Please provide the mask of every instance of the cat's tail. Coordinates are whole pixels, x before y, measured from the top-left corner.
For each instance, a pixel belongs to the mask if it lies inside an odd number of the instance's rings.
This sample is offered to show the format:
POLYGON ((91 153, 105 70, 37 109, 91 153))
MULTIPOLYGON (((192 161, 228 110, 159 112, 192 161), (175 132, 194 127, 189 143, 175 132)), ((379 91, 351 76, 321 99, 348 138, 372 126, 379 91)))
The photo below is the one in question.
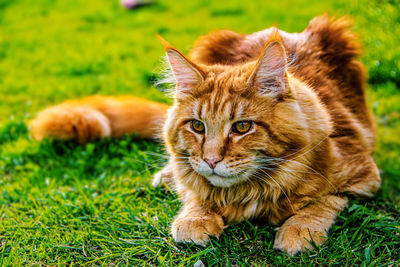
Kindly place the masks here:
POLYGON ((352 20, 348 17, 343 17, 339 18, 331 17, 326 14, 313 18, 304 32, 308 34, 307 44, 315 49, 318 48, 320 58, 333 67, 341 68, 345 65, 350 63, 354 59, 358 57, 361 53, 361 46, 358 40, 358 35, 351 31, 352 25, 352 20))
POLYGON ((42 111, 30 122, 30 128, 31 134, 35 139, 40 140, 47 138, 62 140, 69 140, 74 139, 84 143, 106 137, 121 137, 125 134, 137 133, 139 138, 147 139, 160 137, 161 129, 166 117, 169 106, 167 105, 132 96, 110 97, 96 95, 77 100, 70 100, 42 111))

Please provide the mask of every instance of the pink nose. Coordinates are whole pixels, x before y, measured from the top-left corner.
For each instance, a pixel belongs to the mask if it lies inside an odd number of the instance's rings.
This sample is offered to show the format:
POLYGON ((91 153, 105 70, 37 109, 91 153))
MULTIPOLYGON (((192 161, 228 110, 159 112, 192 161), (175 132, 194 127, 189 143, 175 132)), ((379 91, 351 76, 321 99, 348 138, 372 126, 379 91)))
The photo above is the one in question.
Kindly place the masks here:
POLYGON ((221 161, 224 158, 220 157, 207 157, 203 159, 205 160, 204 161, 209 165, 211 169, 214 169, 216 167, 217 163, 221 161))

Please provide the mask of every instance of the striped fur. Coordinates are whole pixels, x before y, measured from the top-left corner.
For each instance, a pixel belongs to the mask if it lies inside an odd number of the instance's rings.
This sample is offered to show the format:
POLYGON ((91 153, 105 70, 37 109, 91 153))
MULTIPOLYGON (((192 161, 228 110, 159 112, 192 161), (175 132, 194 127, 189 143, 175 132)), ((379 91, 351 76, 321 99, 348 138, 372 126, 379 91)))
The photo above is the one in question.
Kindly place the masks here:
POLYGON ((249 35, 242 35, 229 31, 219 31, 200 38, 187 58, 165 41, 167 56, 175 82, 175 100, 172 108, 159 104, 132 97, 124 98, 91 97, 62 104, 43 111, 31 124, 33 136, 38 139, 48 136, 61 139, 75 138, 83 142, 106 136, 120 137, 122 133, 139 132, 139 136, 147 138, 156 136, 155 125, 163 125, 163 139, 170 156, 169 164, 155 176, 154 185, 172 181, 184 205, 172 224, 171 233, 177 242, 194 242, 203 246, 210 236, 219 236, 226 224, 247 219, 260 219, 279 226, 274 245, 292 255, 312 246, 306 239, 312 239, 318 245, 323 243, 336 216, 347 204, 346 194, 369 198, 380 186, 379 172, 372 158, 375 142, 375 128, 372 116, 366 105, 364 68, 357 58, 361 50, 354 34, 349 31, 349 21, 344 18, 335 20, 326 16, 314 18, 302 33, 288 33, 272 28, 249 35), (232 126, 237 121, 253 121, 249 131, 241 135, 234 132, 232 126), (205 129, 204 133, 196 132, 190 124, 194 119, 203 122, 205 129), (206 157, 218 159, 213 170, 206 161, 206 157))

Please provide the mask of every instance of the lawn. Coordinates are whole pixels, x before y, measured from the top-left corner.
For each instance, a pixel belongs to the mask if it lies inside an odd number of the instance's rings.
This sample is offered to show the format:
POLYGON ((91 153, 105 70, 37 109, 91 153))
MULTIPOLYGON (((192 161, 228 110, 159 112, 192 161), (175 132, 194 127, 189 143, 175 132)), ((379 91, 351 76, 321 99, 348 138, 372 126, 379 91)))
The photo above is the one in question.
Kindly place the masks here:
POLYGON ((398 0, 345 0, 215 1, 211 0, 159 1, 153 5, 130 11, 121 8, 116 0, 0 0, 0 265, 146 265, 189 266, 200 260, 206 265, 242 266, 259 265, 352 265, 375 266, 400 265, 400 78, 400 4, 398 0), (287 31, 301 31, 311 18, 325 12, 334 15, 350 15, 354 20, 354 30, 358 32, 365 49, 363 59, 369 74, 369 102, 378 122, 379 136, 375 158, 384 181, 376 197, 370 201, 351 200, 348 209, 340 213, 327 242, 316 250, 291 257, 273 249, 274 227, 250 222, 245 222, 229 227, 219 240, 214 239, 207 247, 175 244, 169 233, 169 227, 180 206, 176 194, 168 189, 155 189, 151 187, 151 175, 166 162, 161 144, 148 141, 137 142, 131 135, 119 140, 103 140, 83 146, 70 142, 37 142, 28 137, 27 122, 42 108, 69 98, 75 98, 93 94, 132 94, 167 103, 172 101, 151 85, 159 69, 163 51, 154 34, 159 33, 181 50, 187 52, 196 37, 216 29, 230 29, 243 33, 249 33, 269 27, 274 24, 287 31))

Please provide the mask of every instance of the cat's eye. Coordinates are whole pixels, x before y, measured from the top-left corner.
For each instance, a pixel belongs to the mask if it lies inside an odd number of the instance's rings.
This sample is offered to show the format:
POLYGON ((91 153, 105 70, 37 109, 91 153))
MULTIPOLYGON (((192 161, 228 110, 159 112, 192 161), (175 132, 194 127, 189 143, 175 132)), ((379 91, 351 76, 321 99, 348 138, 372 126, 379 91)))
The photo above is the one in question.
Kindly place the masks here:
POLYGON ((191 125, 193 130, 198 133, 204 133, 205 129, 205 127, 203 123, 204 122, 202 122, 198 120, 192 120, 191 125))
POLYGON ((252 123, 251 121, 237 121, 239 122, 235 122, 232 126, 232 130, 233 132, 238 134, 242 134, 246 133, 251 129, 252 123))

